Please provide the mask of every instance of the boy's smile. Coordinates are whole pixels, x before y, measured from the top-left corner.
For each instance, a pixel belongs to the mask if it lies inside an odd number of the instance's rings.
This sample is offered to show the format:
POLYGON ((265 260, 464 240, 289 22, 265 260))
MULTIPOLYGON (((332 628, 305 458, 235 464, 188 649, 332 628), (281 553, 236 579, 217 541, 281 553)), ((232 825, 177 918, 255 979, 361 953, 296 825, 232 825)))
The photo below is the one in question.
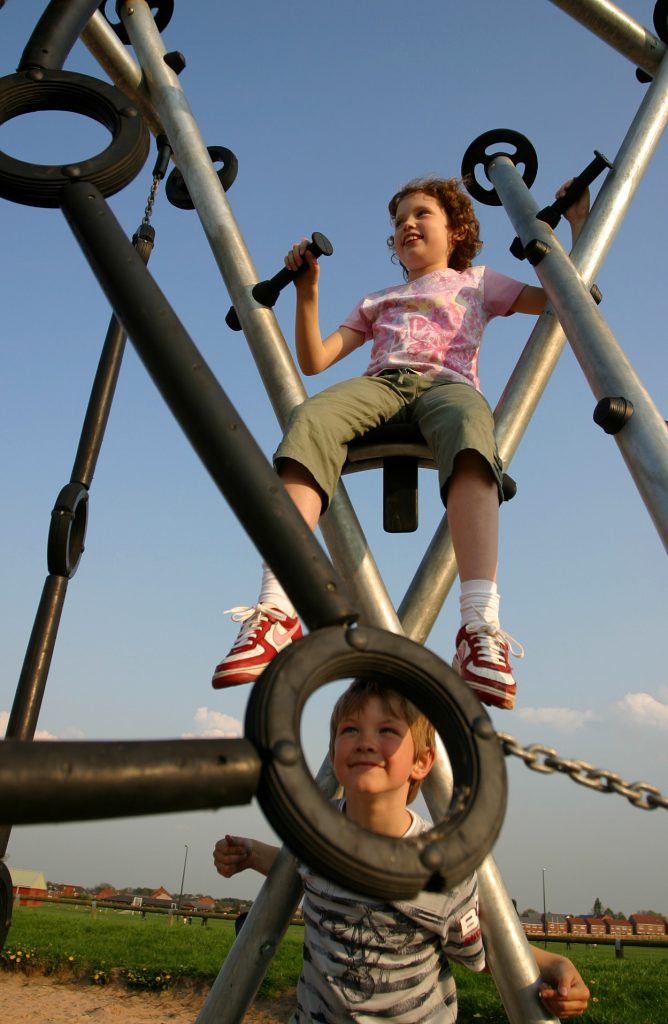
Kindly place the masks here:
POLYGON ((437 199, 422 192, 416 192, 403 197, 396 210, 394 237, 394 250, 408 273, 408 281, 440 269, 446 269, 453 246, 457 239, 456 234, 450 226, 448 217, 437 199))
POLYGON ((348 803, 354 803, 359 799, 365 801, 376 798, 398 799, 400 806, 404 808, 409 784, 419 770, 413 737, 407 722, 396 714, 378 696, 370 696, 365 705, 356 712, 342 719, 338 726, 334 743, 333 766, 336 777, 345 790, 348 803))

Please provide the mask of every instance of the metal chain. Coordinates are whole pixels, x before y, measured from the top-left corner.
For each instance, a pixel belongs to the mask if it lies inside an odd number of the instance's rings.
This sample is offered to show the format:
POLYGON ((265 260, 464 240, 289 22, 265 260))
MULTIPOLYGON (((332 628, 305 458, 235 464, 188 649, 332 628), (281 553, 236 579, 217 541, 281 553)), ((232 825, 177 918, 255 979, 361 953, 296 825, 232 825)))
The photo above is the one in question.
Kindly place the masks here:
POLYGON ((156 140, 158 149, 158 153, 153 171, 153 178, 142 222, 142 226, 149 226, 152 214, 159 182, 163 179, 167 170, 172 154, 172 150, 169 144, 168 137, 164 134, 159 134, 156 140))
POLYGON ((161 178, 158 174, 154 175, 152 185, 149 194, 142 221, 142 226, 149 225, 153 210, 157 191, 161 178))
POLYGON ((625 797, 636 807, 646 810, 655 810, 658 806, 668 811, 668 800, 657 787, 645 782, 628 783, 617 774, 609 770, 599 769, 584 761, 563 758, 552 748, 537 744, 532 744, 524 747, 511 735, 504 733, 498 733, 505 756, 518 756, 531 770, 546 774, 556 772, 567 774, 574 782, 603 793, 616 793, 625 797))

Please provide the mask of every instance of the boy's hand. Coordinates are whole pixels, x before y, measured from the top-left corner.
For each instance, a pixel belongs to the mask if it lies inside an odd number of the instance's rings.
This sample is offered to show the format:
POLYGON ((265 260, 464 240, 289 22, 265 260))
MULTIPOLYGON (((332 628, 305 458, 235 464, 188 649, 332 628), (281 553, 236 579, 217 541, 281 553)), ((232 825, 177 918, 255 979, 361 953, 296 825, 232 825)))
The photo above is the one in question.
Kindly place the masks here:
POLYGON ((293 272, 297 271, 306 261, 307 269, 295 278, 294 283, 298 291, 307 291, 316 289, 321 268, 311 252, 307 251, 309 240, 305 238, 299 243, 295 243, 286 256, 284 262, 286 267, 293 272))
POLYGON ((248 838, 227 835, 215 844, 213 858, 216 869, 222 876, 229 878, 242 871, 252 866, 253 840, 248 838))
MULTIPOLYGON (((590 204, 590 196, 589 189, 585 189, 564 213, 565 218, 569 221, 574 232, 577 230, 578 234, 588 215, 590 204)), ((570 179, 562 185, 555 195, 557 199, 563 197, 567 189, 574 179, 570 179)))
POLYGON ((566 1018, 578 1016, 586 1011, 590 995, 589 990, 572 962, 566 958, 559 957, 548 967, 543 967, 542 972, 544 980, 539 989, 540 998, 551 1013, 561 1018, 566 1018))

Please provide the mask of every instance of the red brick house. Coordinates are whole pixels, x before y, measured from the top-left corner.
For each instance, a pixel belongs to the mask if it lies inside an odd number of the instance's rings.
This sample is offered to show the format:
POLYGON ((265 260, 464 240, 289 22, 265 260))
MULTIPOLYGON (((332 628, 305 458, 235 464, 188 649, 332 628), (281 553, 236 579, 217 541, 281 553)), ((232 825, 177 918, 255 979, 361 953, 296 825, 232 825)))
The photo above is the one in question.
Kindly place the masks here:
POLYGON ((639 937, 656 938, 656 937, 665 938, 668 932, 666 920, 658 915, 638 914, 632 914, 629 919, 634 931, 635 935, 639 937))
POLYGON ((633 925, 629 920, 616 918, 607 915, 602 918, 606 923, 609 935, 615 937, 629 937, 633 935, 633 925))
POLYGON ((588 932, 591 936, 604 936, 608 935, 606 921, 600 917, 588 917, 586 920, 588 932))
POLYGON ((576 916, 567 916, 567 929, 569 934, 576 935, 586 935, 588 930, 586 921, 584 918, 576 916))
POLYGON ((566 935, 568 930, 566 916, 562 914, 546 913, 546 931, 548 935, 566 935))

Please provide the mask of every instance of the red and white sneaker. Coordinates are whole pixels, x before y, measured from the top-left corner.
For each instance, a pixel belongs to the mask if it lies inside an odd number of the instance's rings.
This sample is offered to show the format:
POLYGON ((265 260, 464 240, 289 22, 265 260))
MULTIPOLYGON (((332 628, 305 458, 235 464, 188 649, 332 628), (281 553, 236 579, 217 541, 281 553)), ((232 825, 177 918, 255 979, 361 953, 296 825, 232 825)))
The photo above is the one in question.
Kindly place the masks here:
POLYGON ((240 606, 227 610, 234 621, 243 623, 238 636, 228 655, 215 668, 211 685, 217 689, 229 687, 255 680, 280 651, 302 636, 301 623, 296 615, 292 617, 274 606, 258 603, 255 607, 240 606))
POLYGON ((461 627, 456 637, 456 653, 451 666, 471 688, 480 701, 484 704, 510 710, 514 707, 517 688, 509 662, 510 653, 519 658, 524 657, 524 651, 520 644, 498 627, 475 623, 461 627))

